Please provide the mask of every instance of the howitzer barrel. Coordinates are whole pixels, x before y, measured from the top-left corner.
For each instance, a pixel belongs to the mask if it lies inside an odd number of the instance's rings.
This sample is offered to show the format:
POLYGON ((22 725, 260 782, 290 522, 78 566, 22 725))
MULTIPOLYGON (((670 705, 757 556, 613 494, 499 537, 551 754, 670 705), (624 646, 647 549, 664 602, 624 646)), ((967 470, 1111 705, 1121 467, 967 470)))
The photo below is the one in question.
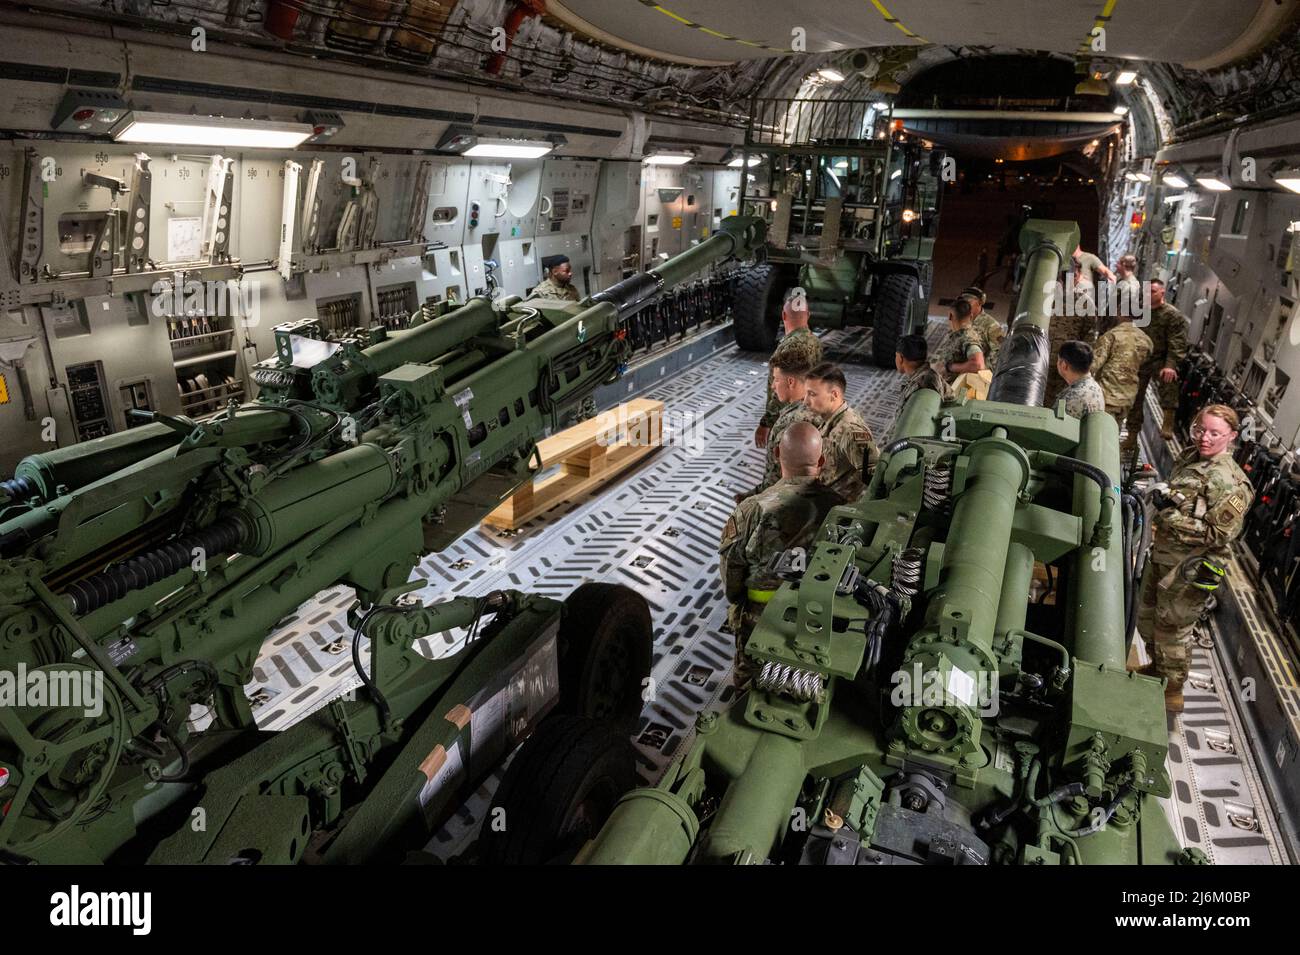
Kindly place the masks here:
POLYGON ((763 244, 766 226, 757 218, 732 216, 722 222, 722 230, 690 249, 645 272, 634 275, 590 297, 591 304, 608 303, 614 305, 620 318, 628 316, 654 300, 663 289, 681 282, 689 276, 713 263, 734 257, 746 257, 763 244))
POLYGON ((380 376, 408 363, 427 363, 477 336, 495 334, 499 329, 500 317, 488 298, 474 298, 461 307, 413 329, 391 333, 390 337, 363 350, 360 367, 338 360, 338 356, 322 364, 313 374, 313 390, 322 401, 338 404, 348 403, 372 384, 380 376))
POLYGON ((1061 272, 1070 266, 1072 252, 1079 245, 1079 227, 1073 222, 1046 220, 1028 220, 1020 231, 1020 243, 1025 264, 1020 293, 1009 334, 999 349, 997 365, 988 395, 989 400, 1021 405, 1040 406, 1045 395, 1050 356, 1049 330, 1058 278, 1061 272))

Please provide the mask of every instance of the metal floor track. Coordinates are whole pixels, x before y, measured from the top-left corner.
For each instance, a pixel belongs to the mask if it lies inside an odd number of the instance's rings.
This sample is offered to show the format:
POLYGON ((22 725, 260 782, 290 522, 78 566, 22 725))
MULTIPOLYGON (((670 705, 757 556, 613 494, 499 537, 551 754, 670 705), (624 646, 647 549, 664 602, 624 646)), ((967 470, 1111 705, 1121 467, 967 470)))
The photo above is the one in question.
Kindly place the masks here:
MULTIPOLYGON (((733 637, 721 631, 726 609, 718 573, 717 541, 733 506, 733 491, 754 485, 762 472, 762 452, 752 445, 752 432, 761 411, 767 372, 764 357, 727 347, 669 376, 656 366, 640 376, 635 394, 665 401, 665 446, 591 497, 558 505, 515 532, 478 527, 441 553, 428 556, 415 572, 428 583, 418 594, 427 601, 512 587, 560 599, 587 580, 626 583, 649 600, 655 627, 654 679, 659 694, 644 710, 635 740, 643 778, 653 781, 687 741, 698 712, 729 700, 733 637)), ((354 594, 342 586, 323 593, 285 620, 266 642, 248 691, 263 729, 284 729, 332 698, 359 686, 350 661, 351 630, 345 616, 354 594)), ((1177 825, 1181 838, 1225 862, 1230 846, 1216 847, 1211 841, 1234 837, 1211 822, 1232 826, 1226 808, 1214 818, 1203 808, 1207 793, 1230 792, 1260 817, 1254 786, 1232 787, 1196 761, 1210 748, 1205 727, 1189 725, 1191 713, 1174 733, 1175 777, 1181 781, 1171 815, 1195 819, 1197 826, 1177 825)), ((895 415, 896 373, 857 362, 869 352, 870 332, 855 330, 824 335, 827 359, 845 362, 851 400, 878 437, 889 431, 895 415)), ((471 845, 502 770, 498 770, 459 810, 427 848, 436 855, 450 859, 471 845)), ((420 651, 433 658, 455 651, 464 635, 452 632, 420 640, 420 651)), ((1270 841, 1268 852, 1251 847, 1250 862, 1279 861, 1270 841)), ((930 338, 936 345, 945 332, 944 323, 932 322, 930 338)))

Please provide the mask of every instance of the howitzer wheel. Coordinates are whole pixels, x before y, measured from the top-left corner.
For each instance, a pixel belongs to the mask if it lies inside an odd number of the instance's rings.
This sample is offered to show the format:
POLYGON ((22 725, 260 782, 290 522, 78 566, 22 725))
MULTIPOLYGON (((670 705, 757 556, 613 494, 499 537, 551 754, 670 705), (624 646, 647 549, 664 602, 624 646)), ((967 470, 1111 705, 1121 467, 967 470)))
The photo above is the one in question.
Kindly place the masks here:
POLYGON ((546 718, 515 755, 497 791, 483 824, 478 844, 480 863, 491 865, 568 864, 585 843, 597 835, 620 798, 637 785, 634 753, 627 735, 608 722, 558 714, 546 718))
POLYGON ((872 338, 873 360, 877 367, 893 369, 898 340, 912 330, 914 309, 918 300, 919 281, 914 275, 903 273, 892 273, 882 277, 875 299, 872 322, 872 338))
POLYGON ((87 715, 86 699, 78 702, 83 705, 0 705, 0 763, 6 764, 6 784, 0 791, 0 849, 25 856, 75 825, 100 801, 111 779, 125 745, 126 720, 119 695, 95 668, 75 663, 61 663, 28 669, 26 679, 30 688, 39 674, 48 687, 59 684, 66 688, 69 671, 74 679, 102 676, 96 691, 103 694, 99 714, 87 715))
POLYGON ((604 583, 587 583, 576 588, 565 601, 558 645, 560 692, 559 712, 594 719, 617 721, 629 727, 639 715, 643 705, 642 692, 651 667, 653 628, 648 603, 638 594, 626 586, 604 583))
POLYGON ((732 308, 733 328, 737 344, 743 350, 771 353, 775 347, 784 297, 778 287, 779 271, 771 264, 762 264, 739 271, 736 283, 732 308))

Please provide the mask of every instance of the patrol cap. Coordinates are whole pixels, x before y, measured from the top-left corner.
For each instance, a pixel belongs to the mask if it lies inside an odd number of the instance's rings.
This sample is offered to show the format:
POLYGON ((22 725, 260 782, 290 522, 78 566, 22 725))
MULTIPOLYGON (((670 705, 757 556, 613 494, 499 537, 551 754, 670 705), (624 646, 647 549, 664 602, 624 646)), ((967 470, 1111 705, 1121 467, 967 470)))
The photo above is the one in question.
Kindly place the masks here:
POLYGON ((557 254, 553 255, 542 257, 541 264, 544 270, 549 270, 566 263, 570 262, 569 256, 562 254, 557 254))

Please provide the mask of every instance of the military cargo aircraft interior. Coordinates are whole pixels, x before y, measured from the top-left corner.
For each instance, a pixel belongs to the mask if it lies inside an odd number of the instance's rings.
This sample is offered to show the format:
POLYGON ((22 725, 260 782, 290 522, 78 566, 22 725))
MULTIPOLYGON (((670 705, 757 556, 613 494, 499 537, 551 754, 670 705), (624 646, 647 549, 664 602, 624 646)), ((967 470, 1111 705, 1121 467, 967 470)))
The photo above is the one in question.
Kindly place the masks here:
POLYGON ((1285 0, 12 0, 0 5, 0 858, 7 865, 568 865, 1284 866, 1300 861, 1300 390, 1300 52, 1300 2, 1285 0))

